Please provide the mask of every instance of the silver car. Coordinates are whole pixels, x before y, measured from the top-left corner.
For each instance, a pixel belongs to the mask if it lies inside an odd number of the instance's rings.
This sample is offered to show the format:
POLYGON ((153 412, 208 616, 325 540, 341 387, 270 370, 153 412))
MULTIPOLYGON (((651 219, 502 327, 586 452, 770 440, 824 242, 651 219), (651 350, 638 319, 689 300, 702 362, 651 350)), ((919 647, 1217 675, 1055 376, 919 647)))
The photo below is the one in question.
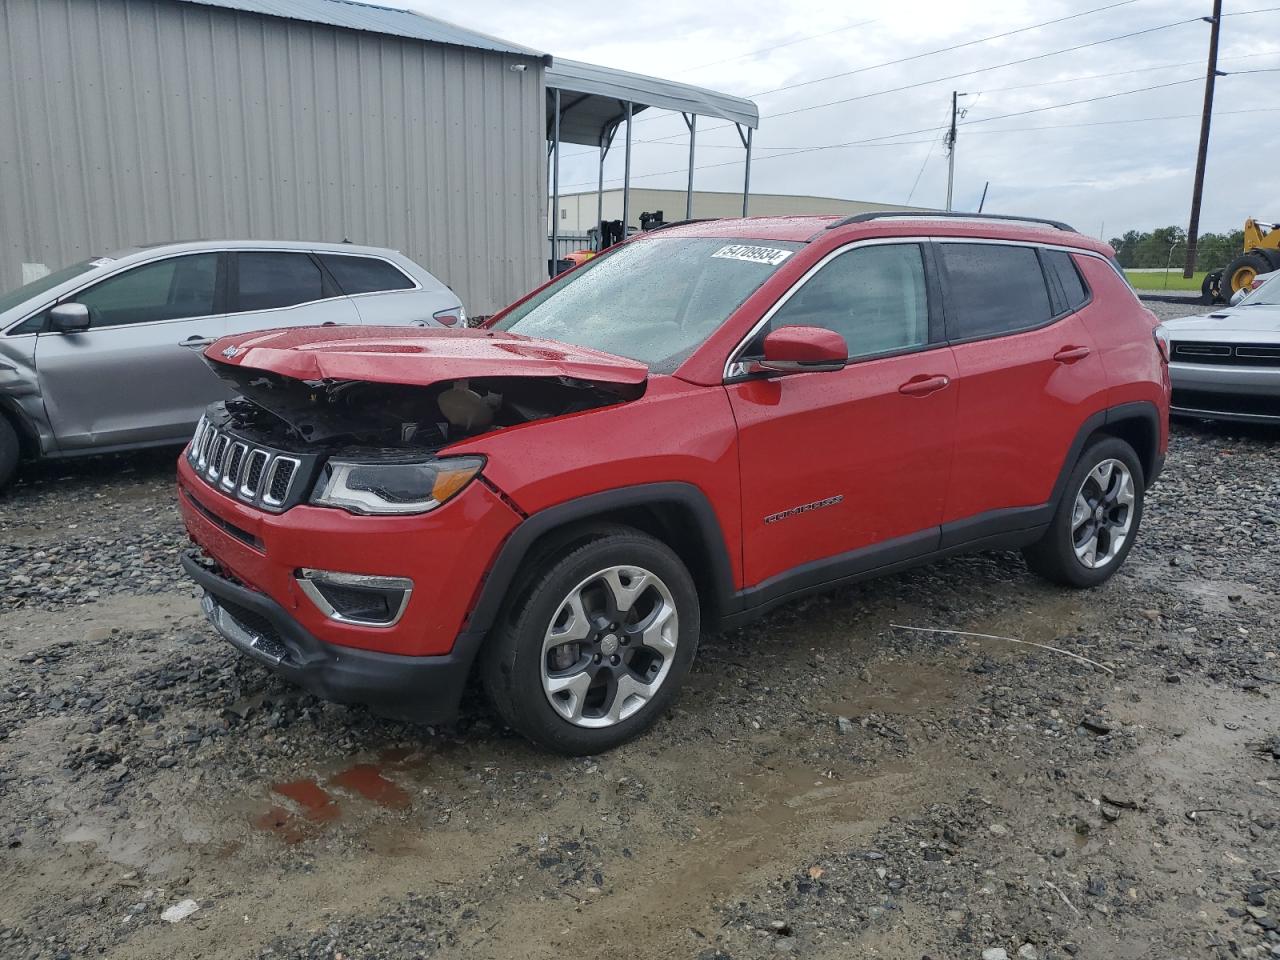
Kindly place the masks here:
POLYGON ((1205 316, 1168 320, 1161 325, 1160 332, 1169 353, 1172 388, 1171 414, 1209 419, 1264 423, 1280 423, 1280 280, 1270 278, 1232 306, 1205 316))
POLYGON ((0 296, 0 486, 10 479, 20 458, 62 457, 185 442, 206 405, 226 395, 225 387, 202 363, 199 350, 223 336, 269 328, 346 324, 466 326, 466 317, 458 297, 427 271, 397 251, 344 244, 229 241, 205 241, 137 248, 75 264, 0 296))

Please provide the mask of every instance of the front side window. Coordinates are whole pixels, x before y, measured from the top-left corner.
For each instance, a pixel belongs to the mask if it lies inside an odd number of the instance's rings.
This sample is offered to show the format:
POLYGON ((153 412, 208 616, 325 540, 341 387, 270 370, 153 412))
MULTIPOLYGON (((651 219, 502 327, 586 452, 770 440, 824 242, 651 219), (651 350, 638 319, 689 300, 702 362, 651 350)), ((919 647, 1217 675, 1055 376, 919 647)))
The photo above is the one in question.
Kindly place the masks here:
POLYGON ((324 297, 323 281, 320 268, 307 253, 257 251, 238 253, 238 278, 235 311, 248 312, 282 308, 319 300, 324 297))
POLYGON ((803 245, 794 242, 658 236, 628 243, 592 260, 513 309, 493 325, 495 329, 597 349, 643 362, 659 372, 671 372, 803 245))
POLYGON ((938 245, 947 283, 946 290, 948 337, 954 341, 1001 335, 1032 328, 1050 322, 1053 313, 1045 278, 1035 249, 1021 246, 973 243, 942 243, 938 245))
POLYGON ((349 295, 413 289, 416 284, 400 270, 387 261, 371 257, 341 254, 317 254, 338 284, 344 294, 349 295))
POLYGON ((96 328, 206 316, 215 314, 218 259, 217 252, 169 258, 139 266, 107 279, 75 296, 74 300, 89 309, 91 327, 96 328))
MULTIPOLYGON (((61 284, 90 271, 101 265, 104 261, 86 260, 53 272, 9 292, 0 295, 0 315, 48 291, 61 284)), ((32 324, 37 318, 33 317, 11 333, 32 332, 39 329, 39 323, 32 324)), ((38 319, 43 319, 43 313, 38 319)))
MULTIPOLYGON (((929 337, 927 290, 922 252, 918 244, 890 244, 856 247, 830 261, 798 289, 770 319, 769 330, 790 326, 814 326, 831 330, 843 336, 851 358, 907 349, 927 344, 929 337)), ((761 346, 754 343, 747 353, 758 355, 761 346)))

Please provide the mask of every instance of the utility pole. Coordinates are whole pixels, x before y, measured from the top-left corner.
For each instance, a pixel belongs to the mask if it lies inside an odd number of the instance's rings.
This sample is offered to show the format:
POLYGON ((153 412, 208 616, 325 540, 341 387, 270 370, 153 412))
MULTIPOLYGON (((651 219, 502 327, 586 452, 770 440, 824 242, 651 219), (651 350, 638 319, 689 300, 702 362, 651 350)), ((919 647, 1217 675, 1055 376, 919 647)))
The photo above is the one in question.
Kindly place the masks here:
POLYGON ((1222 0, 1214 0, 1212 18, 1202 18, 1211 24, 1211 29, 1202 118, 1189 224, 1187 234, 1187 252, 1183 274, 1184 278, 1191 278, 1196 267, 1200 212, 1216 78, 1219 74, 1217 66, 1222 0))
POLYGON ((945 142, 948 152, 948 174, 946 204, 946 211, 951 211, 953 206, 953 197, 955 154, 957 131, 958 105, 958 97, 968 95, 953 90, 951 115, 951 119, 945 142))

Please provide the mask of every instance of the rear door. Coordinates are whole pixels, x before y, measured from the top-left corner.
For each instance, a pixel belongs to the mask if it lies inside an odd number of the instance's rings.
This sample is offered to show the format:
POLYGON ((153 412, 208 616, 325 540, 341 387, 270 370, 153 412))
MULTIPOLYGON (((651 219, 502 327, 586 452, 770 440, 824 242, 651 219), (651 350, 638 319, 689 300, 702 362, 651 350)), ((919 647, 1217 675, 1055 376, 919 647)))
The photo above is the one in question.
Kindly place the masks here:
POLYGON ((77 333, 41 332, 36 341, 36 363, 44 404, 60 450, 185 439, 206 405, 223 394, 218 380, 202 361, 197 347, 222 335, 225 321, 220 308, 223 257, 215 251, 164 258, 120 272, 62 301, 83 303, 90 311, 90 328, 77 333))
POLYGON ((328 252, 319 252, 317 256, 344 294, 350 297, 362 323, 372 325, 405 325, 432 326, 444 318, 446 326, 458 325, 461 319, 458 298, 442 284, 425 285, 413 278, 392 261, 376 256, 328 252), (447 322, 446 314, 453 319, 452 323, 447 322))
POLYGON ((935 548, 947 489, 955 414, 954 361, 941 336, 941 317, 934 313, 925 243, 857 244, 829 256, 780 302, 744 355, 759 355, 763 334, 786 325, 818 326, 840 333, 849 348, 850 363, 843 371, 731 379, 727 388, 738 426, 743 510, 744 567, 747 584, 758 585, 782 574, 794 574, 773 585, 781 592, 925 553, 935 548))
POLYGON ((950 522, 965 521, 969 535, 1018 529, 1017 509, 1046 505, 1072 443, 1088 415, 1105 404, 1106 377, 1098 350, 1078 311, 1082 303, 1079 288, 1068 296, 1059 277, 1047 275, 1041 261, 1053 269, 1047 249, 1010 243, 938 240, 937 247, 943 285, 947 330, 958 368, 958 413, 953 474, 944 520, 950 522))
POLYGON ((359 316, 351 300, 340 291, 312 254, 304 251, 264 250, 239 250, 228 255, 230 262, 227 331, 229 335, 284 327, 359 324, 359 316))

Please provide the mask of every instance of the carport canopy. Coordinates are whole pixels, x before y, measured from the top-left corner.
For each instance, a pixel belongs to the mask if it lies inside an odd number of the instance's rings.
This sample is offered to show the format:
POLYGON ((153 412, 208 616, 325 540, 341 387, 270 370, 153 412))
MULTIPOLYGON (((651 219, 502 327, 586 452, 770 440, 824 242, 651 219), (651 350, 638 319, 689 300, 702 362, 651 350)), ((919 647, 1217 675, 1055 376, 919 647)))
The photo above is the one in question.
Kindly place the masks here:
POLYGON ((601 66, 557 58, 545 72, 547 134, 552 161, 551 272, 555 272, 558 231, 559 179, 559 146, 564 142, 598 147, 599 151, 598 209, 597 226, 601 227, 604 161, 618 128, 625 125, 625 152, 623 186, 623 234, 625 238, 630 211, 629 198, 633 116, 650 107, 681 113, 690 132, 686 208, 686 218, 691 218, 697 116, 706 116, 733 122, 746 152, 742 215, 748 214, 752 134, 759 125, 759 110, 753 101, 704 88, 601 66))

